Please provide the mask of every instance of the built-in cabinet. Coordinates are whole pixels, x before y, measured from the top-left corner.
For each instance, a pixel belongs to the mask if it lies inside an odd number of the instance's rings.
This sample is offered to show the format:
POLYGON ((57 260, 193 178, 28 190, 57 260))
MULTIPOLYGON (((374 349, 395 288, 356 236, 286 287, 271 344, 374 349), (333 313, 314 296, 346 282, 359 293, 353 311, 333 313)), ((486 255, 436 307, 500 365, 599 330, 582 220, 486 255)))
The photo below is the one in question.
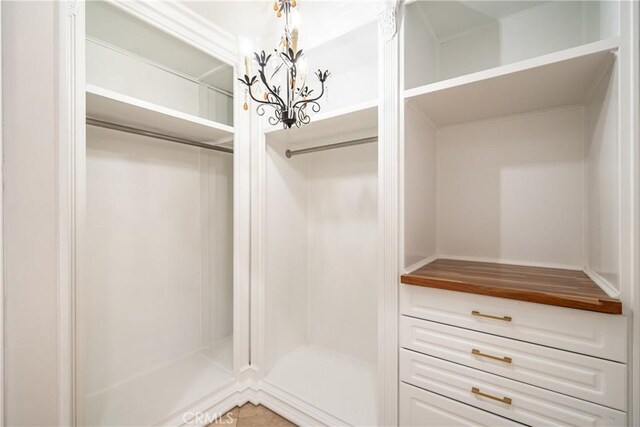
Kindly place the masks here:
POLYGON ((633 283, 628 203, 632 196, 627 185, 632 179, 626 164, 634 143, 629 134, 631 106, 625 94, 633 87, 629 66, 632 37, 629 2, 576 2, 412 2, 405 6, 401 33, 403 106, 400 113, 402 162, 402 239, 399 336, 399 417, 401 425, 429 425, 436 418, 446 425, 512 425, 628 425, 629 327, 633 283))
POLYGON ((245 66, 235 39, 207 30, 193 15, 165 3, 85 2, 68 14, 68 48, 82 66, 69 59, 69 84, 85 95, 69 108, 83 132, 70 132, 72 206, 70 250, 75 277, 71 307, 61 314, 71 325, 70 412, 77 425, 207 425, 223 412, 245 402, 263 404, 300 425, 626 425, 635 422, 631 378, 636 367, 633 316, 636 275, 631 234, 637 160, 632 138, 635 125, 631 48, 637 48, 637 10, 625 1, 492 2, 406 1, 385 9, 378 19, 337 31, 338 38, 305 47, 309 70, 330 69, 327 92, 311 122, 291 131, 270 125, 236 81, 234 61, 245 66), (217 57, 216 44, 232 46, 230 56, 217 57))
POLYGON ((112 3, 86 2, 86 126, 85 179, 86 191, 84 279, 79 283, 77 305, 78 343, 77 390, 78 425, 118 426, 170 424, 188 421, 182 411, 233 384, 233 304, 233 208, 234 204, 233 119, 233 67, 157 29, 112 3))

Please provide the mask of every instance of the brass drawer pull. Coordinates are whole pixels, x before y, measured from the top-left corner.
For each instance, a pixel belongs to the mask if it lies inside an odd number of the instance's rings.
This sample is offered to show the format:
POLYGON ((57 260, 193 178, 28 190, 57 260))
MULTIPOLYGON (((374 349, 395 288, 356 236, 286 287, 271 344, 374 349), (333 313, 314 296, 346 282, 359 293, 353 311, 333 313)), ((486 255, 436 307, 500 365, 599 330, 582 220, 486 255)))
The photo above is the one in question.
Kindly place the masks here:
POLYGON ((471 392, 476 395, 498 401, 502 403, 508 404, 512 404, 512 399, 507 397, 503 397, 501 398, 490 395, 482 392, 476 387, 472 387, 471 392))
POLYGON ((508 316, 496 316, 485 314, 480 313, 479 311, 474 310, 470 313, 474 316, 492 319, 510 322, 512 321, 512 317, 508 316))
POLYGON ((481 352, 480 350, 476 349, 472 349, 471 353, 474 355, 492 359, 495 360, 510 364, 511 362, 512 364, 512 358, 508 357, 500 357, 487 354, 481 352))

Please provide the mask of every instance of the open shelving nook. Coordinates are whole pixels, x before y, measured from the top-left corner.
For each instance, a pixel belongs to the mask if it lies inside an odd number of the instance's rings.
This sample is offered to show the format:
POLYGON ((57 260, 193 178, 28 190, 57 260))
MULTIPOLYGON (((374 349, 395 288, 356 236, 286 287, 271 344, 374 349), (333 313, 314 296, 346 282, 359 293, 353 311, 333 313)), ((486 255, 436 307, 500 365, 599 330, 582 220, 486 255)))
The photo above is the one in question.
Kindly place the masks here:
POLYGON ((378 425, 378 326, 379 307, 377 262, 378 256, 378 145, 377 68, 377 25, 371 23, 305 53, 314 62, 314 68, 330 69, 329 98, 323 101, 321 112, 311 116, 311 122, 295 129, 270 128, 265 129, 262 229, 264 300, 264 385, 283 399, 308 408, 318 421, 332 425, 378 425), (355 61, 354 51, 362 54, 355 61))
POLYGON ((266 168, 266 305, 267 372, 265 382, 349 425, 373 425, 377 424, 376 395, 377 295, 372 290, 376 285, 377 229, 377 144, 372 143, 311 153, 288 158, 285 151, 324 146, 377 136, 377 105, 370 102, 313 117, 311 124, 294 131, 272 130, 266 134, 267 163, 266 168))
MULTIPOLYGON (((618 166, 620 119, 618 111, 619 85, 617 52, 619 45, 617 22, 609 12, 618 8, 616 2, 559 2, 576 4, 563 5, 543 3, 530 9, 526 4, 489 2, 478 7, 496 7, 491 11, 497 15, 508 13, 500 8, 523 8, 514 15, 472 30, 468 28, 459 35, 444 25, 434 33, 452 32, 445 41, 430 45, 419 45, 418 41, 434 34, 419 29, 410 17, 404 31, 405 84, 403 117, 404 267, 408 273, 436 259, 442 259, 582 270, 610 297, 619 298, 620 204, 618 166), (473 64, 474 57, 448 62, 448 72, 432 70, 429 78, 421 77, 410 70, 418 57, 433 59, 436 64, 454 45, 460 49, 496 50, 503 53, 493 64, 473 64), (539 33, 533 31, 533 23, 542 16, 549 17, 558 8, 579 8, 584 12, 575 24, 539 33), (520 61, 509 55, 508 37, 520 40, 520 61), (598 22, 603 31, 596 35, 581 31, 589 23, 598 22), (484 31, 493 31, 494 27, 504 31, 499 39, 481 37, 484 31)), ((447 8, 454 10, 469 5, 464 2, 434 2, 430 22, 447 8)), ((425 8, 414 3, 407 7, 425 8)), ((422 10, 424 20, 430 11, 422 10)))
POLYGON ((86 225, 85 277, 78 290, 78 405, 80 425, 107 426, 153 425, 185 421, 183 412, 234 384, 233 321, 234 164, 233 153, 233 66, 210 55, 150 25, 113 3, 89 1, 86 5, 86 225))

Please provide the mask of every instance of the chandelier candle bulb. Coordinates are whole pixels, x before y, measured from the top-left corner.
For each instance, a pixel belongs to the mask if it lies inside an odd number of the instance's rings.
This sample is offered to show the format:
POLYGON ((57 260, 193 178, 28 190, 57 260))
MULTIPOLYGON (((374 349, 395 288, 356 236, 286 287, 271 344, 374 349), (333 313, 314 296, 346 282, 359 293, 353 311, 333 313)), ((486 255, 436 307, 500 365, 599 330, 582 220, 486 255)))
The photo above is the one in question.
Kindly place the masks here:
POLYGON ((298 28, 293 28, 292 32, 291 33, 291 47, 295 55, 296 52, 297 54, 298 37, 299 33, 298 28))
POLYGON ((251 69, 249 57, 245 56, 244 58, 245 68, 245 73, 248 77, 251 73, 251 69))

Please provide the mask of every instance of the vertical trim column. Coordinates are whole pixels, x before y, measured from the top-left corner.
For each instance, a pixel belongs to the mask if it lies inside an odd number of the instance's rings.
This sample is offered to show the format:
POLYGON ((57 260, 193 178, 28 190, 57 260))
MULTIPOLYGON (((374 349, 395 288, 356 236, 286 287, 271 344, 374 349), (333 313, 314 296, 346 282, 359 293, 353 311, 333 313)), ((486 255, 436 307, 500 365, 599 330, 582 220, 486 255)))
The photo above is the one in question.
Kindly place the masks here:
POLYGON ((58 400, 59 410, 58 415, 59 425, 73 426, 82 424, 81 405, 76 405, 78 393, 76 378, 82 356, 77 352, 76 339, 78 335, 76 320, 77 288, 82 272, 83 236, 85 212, 85 155, 86 151, 85 134, 85 80, 84 51, 85 47, 84 12, 84 2, 70 0, 57 3, 58 27, 58 74, 58 250, 58 349, 59 361, 58 382, 59 396, 58 400))
POLYGON ((397 33, 398 5, 397 1, 391 1, 378 17, 379 29, 378 37, 379 51, 378 55, 379 67, 379 136, 378 153, 379 253, 379 284, 378 288, 379 306, 378 331, 379 335, 378 354, 379 425, 392 426, 398 423, 398 304, 399 262, 399 109, 400 105, 399 64, 400 43, 397 33))
MULTIPOLYGON (((234 252, 234 369, 237 380, 243 380, 243 373, 250 368, 251 334, 250 324, 251 302, 251 228, 252 219, 251 214, 251 194, 252 178, 251 167, 252 145, 251 116, 243 108, 244 98, 241 86, 234 77, 235 87, 234 98, 234 252)), ((238 59, 235 68, 235 76, 244 74, 244 64, 238 59)))

